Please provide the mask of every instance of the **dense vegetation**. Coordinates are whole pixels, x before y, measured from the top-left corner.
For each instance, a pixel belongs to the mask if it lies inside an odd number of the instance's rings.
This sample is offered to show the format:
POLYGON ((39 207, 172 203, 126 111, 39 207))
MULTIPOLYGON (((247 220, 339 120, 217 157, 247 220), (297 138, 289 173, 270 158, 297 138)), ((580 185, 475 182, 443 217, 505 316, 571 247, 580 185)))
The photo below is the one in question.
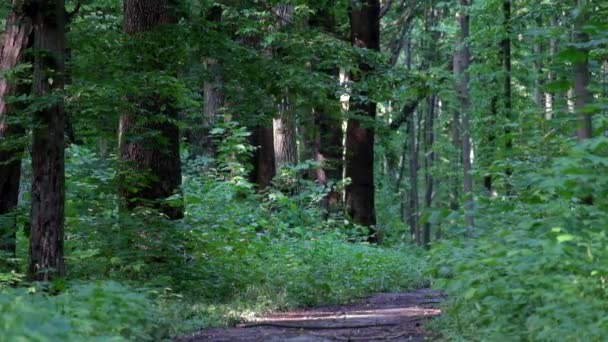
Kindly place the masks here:
POLYGON ((601 341, 608 335, 606 278, 608 274, 608 115, 608 3, 593 0, 359 1, 260 0, 4 0, 0 6, 0 189, 0 341, 159 340, 213 326, 232 324, 267 311, 326 303, 345 303, 372 293, 432 286, 449 294, 442 317, 431 324, 447 340, 601 341))

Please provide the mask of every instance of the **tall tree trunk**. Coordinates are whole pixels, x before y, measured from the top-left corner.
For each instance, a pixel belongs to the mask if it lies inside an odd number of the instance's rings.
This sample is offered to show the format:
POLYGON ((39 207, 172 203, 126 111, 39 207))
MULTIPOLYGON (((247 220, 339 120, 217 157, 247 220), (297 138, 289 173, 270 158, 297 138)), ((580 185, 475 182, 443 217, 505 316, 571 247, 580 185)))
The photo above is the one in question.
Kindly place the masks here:
POLYGON ((254 128, 250 138, 250 144, 256 148, 253 157, 253 169, 249 176, 250 182, 257 184, 260 189, 264 189, 270 185, 276 173, 275 165, 274 146, 274 139, 273 128, 269 126, 261 126, 254 128))
MULTIPOLYGON (((555 105, 555 94, 548 91, 545 95, 545 117, 548 121, 552 119, 555 105)), ((549 52, 552 63, 558 52, 557 49, 557 38, 551 37, 549 44, 549 52)), ((550 83, 556 81, 556 72, 552 70, 549 70, 547 80, 550 83)), ((556 28, 559 24, 557 19, 554 15, 551 19, 551 26, 556 28)))
MULTIPOLYGON (((592 138, 593 133, 592 122, 592 116, 589 110, 588 106, 592 104, 593 100, 593 95, 589 88, 591 75, 590 75, 588 59, 589 51, 587 48, 578 48, 584 57, 573 64, 574 80, 574 111, 579 117, 579 122, 577 132, 577 138, 580 141, 592 138)), ((578 0, 577 2, 579 13, 574 23, 574 41, 579 44, 583 44, 589 42, 589 35, 583 31, 583 27, 588 19, 587 4, 586 0, 578 0)), ((590 205, 594 203, 594 194, 588 194, 582 200, 583 204, 590 205)))
MULTIPOLYGON (((369 227, 369 242, 379 242, 380 238, 376 229, 374 171, 374 128, 369 124, 357 118, 348 119, 346 138, 346 177, 350 178, 351 182, 346 189, 346 211, 355 223, 369 227)), ((380 35, 379 15, 380 9, 378 0, 366 0, 352 4, 350 13, 351 29, 351 43, 356 47, 379 51, 380 35)), ((361 115, 372 121, 376 118, 376 104, 372 102, 359 100, 352 103, 351 108, 356 115, 361 115)), ((371 67, 365 63, 361 63, 360 68, 363 75, 371 71, 371 67)))
POLYGON ((454 152, 450 164, 452 173, 450 183, 451 183, 450 200, 450 209, 454 211, 459 209, 460 188, 461 184, 458 174, 461 169, 462 159, 461 128, 461 119, 459 110, 454 110, 452 114, 452 120, 450 124, 450 138, 454 152))
MULTIPOLYGON (((434 137, 434 126, 436 111, 436 105, 437 95, 431 95, 428 100, 428 107, 427 118, 425 124, 425 143, 424 152, 425 158, 424 162, 425 182, 425 209, 428 210, 432 207, 432 203, 434 182, 434 178, 431 171, 435 158, 435 152, 433 151, 434 137)), ((431 224, 428 220, 424 225, 422 241, 425 248, 430 248, 431 224)))
POLYGON ((408 208, 407 212, 409 213, 408 219, 408 223, 410 227, 410 233, 412 237, 417 244, 420 244, 420 239, 418 225, 419 207, 418 184, 418 143, 416 138, 417 134, 415 115, 413 114, 407 118, 406 132, 408 137, 409 173, 409 181, 408 208))
MULTIPOLYGON (((534 63, 535 74, 534 95, 534 100, 537 106, 541 109, 543 114, 542 117, 544 117, 545 104, 544 101, 545 97, 542 91, 543 83, 543 58, 544 48, 543 43, 540 39, 536 37, 537 41, 534 45, 535 62, 534 63)), ((539 14, 536 20, 537 28, 541 29, 543 25, 542 14, 539 14)))
MULTIPOLYGON (((0 80, 0 253, 5 252, 14 257, 16 253, 16 219, 9 214, 16 208, 18 201, 21 170, 21 154, 23 150, 22 144, 14 140, 23 138, 25 132, 21 125, 8 122, 8 117, 12 117, 12 108, 7 103, 6 97, 19 93, 18 87, 14 81, 10 81, 3 76, 0 80)), ((32 19, 22 6, 18 6, 18 1, 13 1, 13 9, 6 21, 6 28, 0 48, 0 73, 4 73, 12 69, 22 61, 24 51, 30 42, 30 35, 32 31, 32 19)))
MULTIPOLYGON (((511 0, 503 0, 503 14, 504 18, 503 25, 505 32, 505 36, 501 43, 504 78, 503 90, 504 102, 504 111, 507 123, 505 130, 506 142, 505 147, 507 158, 510 158, 513 145, 512 132, 511 126, 514 122, 512 107, 512 100, 511 73, 512 69, 511 52, 511 0)), ((505 173, 507 178, 505 182, 506 186, 507 194, 510 194, 512 189, 511 180, 511 176, 513 171, 511 167, 507 166, 505 173)))
MULTIPOLYGON (((491 99, 490 104, 490 111, 491 119, 489 125, 488 139, 488 143, 487 150, 489 151, 488 156, 491 159, 494 154, 496 140, 495 131, 496 119, 498 115, 498 96, 494 95, 491 99)), ((493 187, 493 182, 494 178, 491 172, 489 172, 484 176, 483 183, 489 197, 495 197, 496 193, 493 187)))
POLYGON ((461 12, 457 14, 457 20, 460 27, 460 35, 457 42, 457 48, 454 55, 454 74, 457 81, 457 91, 460 107, 462 122, 462 138, 461 138, 463 158, 463 190, 465 198, 465 220, 467 228, 467 233, 470 237, 472 233, 472 228, 474 224, 473 213, 474 207, 472 174, 471 151, 470 125, 469 121, 470 113, 469 80, 468 71, 470 60, 470 54, 467 41, 469 37, 469 15, 466 13, 469 6, 469 0, 460 0, 460 5, 463 7, 461 12))
MULTIPOLYGON (((588 49, 582 48, 578 49, 585 56, 581 60, 577 60, 573 65, 574 79, 574 109, 579 117, 579 123, 577 131, 577 136, 579 140, 588 139, 592 137, 592 116, 586 111, 586 107, 592 103, 593 97, 589 89, 590 79, 590 75, 588 63, 588 49)), ((586 0, 578 0, 579 13, 574 25, 574 39, 575 43, 582 44, 589 42, 589 35, 583 31, 583 26, 587 21, 586 0)))
MULTIPOLYGON (((437 94, 433 94, 427 98, 427 106, 426 117, 424 121, 423 136, 422 141, 424 141, 424 177, 425 187, 424 200, 425 210, 429 210, 432 205, 434 178, 431 172, 435 157, 433 149, 434 139, 434 126, 437 102, 437 94)), ((437 57, 437 43, 440 38, 440 32, 434 28, 438 21, 440 15, 434 5, 429 3, 427 9, 425 10, 424 29, 429 35, 426 48, 425 57, 426 62, 429 68, 435 65, 437 57)), ((427 220, 424 224, 422 231, 422 245, 426 248, 430 248, 431 230, 431 223, 427 220)))
MULTIPOLYGON (((47 281, 56 276, 63 276, 65 272, 63 253, 65 184, 64 163, 64 141, 65 115, 62 101, 54 97, 54 104, 37 111, 33 115, 32 145, 31 150, 32 157, 31 224, 28 275, 31 280, 47 281)), ((64 85, 65 21, 64 0, 45 0, 36 2, 33 18, 34 36, 33 49, 40 52, 34 57, 34 74, 32 92, 36 97, 56 96, 55 92, 61 91, 64 85)))
MULTIPOLYGON (((330 110, 328 107, 315 113, 315 123, 318 129, 318 133, 315 138, 314 147, 314 160, 321 163, 321 167, 316 169, 315 174, 317 182, 327 187, 332 182, 338 181, 342 179, 343 171, 343 134, 341 113, 338 100, 336 100, 335 110, 330 110)), ((323 201, 324 207, 328 213, 337 210, 341 207, 341 193, 333 186, 326 197, 323 201)))
MULTIPOLYGON (((126 209, 131 210, 139 206, 151 206, 157 208, 171 219, 183 218, 183 207, 163 203, 164 199, 179 192, 181 181, 181 164, 179 150, 179 129, 176 124, 177 112, 174 99, 169 96, 164 96, 153 91, 154 93, 129 97, 132 107, 131 111, 121 114, 119 129, 119 142, 120 158, 125 168, 122 172, 123 181, 121 193, 126 209), (134 180, 130 177, 132 173, 139 175, 134 180)), ((177 19, 171 0, 148 1, 144 0, 124 0, 124 31, 135 40, 140 39, 140 35, 153 30, 159 26, 175 24, 177 19)), ((143 72, 151 71, 164 68, 160 63, 147 63, 157 65, 146 65, 139 62, 138 67, 143 72)))
MULTIPOLYGON (((223 80, 221 74, 221 69, 218 60, 211 58, 206 58, 203 63, 209 79, 205 80, 202 91, 203 95, 203 100, 202 127, 193 131, 191 140, 193 144, 192 148, 194 155, 205 155, 211 157, 216 155, 217 150, 210 133, 216 122, 225 101, 223 80)), ((219 28, 222 20, 222 8, 219 6, 213 6, 207 19, 212 22, 219 28)))
MULTIPOLYGON (((297 147, 296 120, 293 105, 291 102, 291 96, 288 90, 284 89, 278 97, 278 116, 273 120, 274 138, 275 162, 275 167, 277 171, 286 166, 293 166, 297 164, 297 147)), ((294 6, 289 4, 276 5, 274 10, 279 19, 278 28, 287 27, 291 22, 294 11, 294 6)))

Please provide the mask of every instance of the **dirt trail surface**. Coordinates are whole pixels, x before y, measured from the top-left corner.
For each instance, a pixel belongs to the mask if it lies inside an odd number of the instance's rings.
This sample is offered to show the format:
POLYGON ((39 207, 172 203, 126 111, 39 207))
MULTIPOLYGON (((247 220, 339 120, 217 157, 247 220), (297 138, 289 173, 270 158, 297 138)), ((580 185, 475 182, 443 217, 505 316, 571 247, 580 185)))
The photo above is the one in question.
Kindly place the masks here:
POLYGON ((423 329, 423 323, 441 313, 437 306, 444 298, 443 294, 427 289, 422 289, 408 293, 379 294, 351 305, 325 306, 273 314, 233 328, 205 330, 193 336, 179 338, 175 341, 184 342, 211 341, 216 342, 240 341, 299 342, 360 341, 424 341, 433 340, 436 336, 423 329))

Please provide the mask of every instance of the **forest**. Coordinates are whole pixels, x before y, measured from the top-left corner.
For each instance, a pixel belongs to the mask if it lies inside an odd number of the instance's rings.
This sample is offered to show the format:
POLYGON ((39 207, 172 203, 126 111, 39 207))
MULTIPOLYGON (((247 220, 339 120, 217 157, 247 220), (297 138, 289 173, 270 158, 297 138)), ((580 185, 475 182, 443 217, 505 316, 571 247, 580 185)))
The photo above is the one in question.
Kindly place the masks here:
POLYGON ((437 313, 436 317, 389 331, 391 322, 374 326, 374 335, 319 335, 341 327, 302 326, 289 330, 296 335, 315 328, 306 341, 444 340, 449 341, 606 341, 608 334, 608 1, 598 0, 2 0, 0 8, 0 341, 264 341, 253 333, 265 323, 270 335, 289 326, 258 322, 267 315, 327 306, 349 305, 378 294, 391 294, 437 313), (245 336, 213 340, 205 330, 239 326, 245 336))

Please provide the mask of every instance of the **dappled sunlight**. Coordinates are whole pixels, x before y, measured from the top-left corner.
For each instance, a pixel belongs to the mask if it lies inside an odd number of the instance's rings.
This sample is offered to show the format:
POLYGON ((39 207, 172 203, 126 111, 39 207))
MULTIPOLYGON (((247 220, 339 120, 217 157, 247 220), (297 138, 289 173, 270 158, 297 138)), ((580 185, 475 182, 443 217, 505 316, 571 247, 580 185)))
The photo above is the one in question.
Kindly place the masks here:
POLYGON ((350 320, 373 319, 379 319, 407 317, 436 316, 441 314, 441 310, 417 307, 410 307, 406 308, 383 308, 364 310, 357 310, 338 312, 309 311, 300 313, 287 313, 271 317, 258 319, 254 322, 292 322, 333 320, 334 321, 339 320, 343 322, 350 320))

